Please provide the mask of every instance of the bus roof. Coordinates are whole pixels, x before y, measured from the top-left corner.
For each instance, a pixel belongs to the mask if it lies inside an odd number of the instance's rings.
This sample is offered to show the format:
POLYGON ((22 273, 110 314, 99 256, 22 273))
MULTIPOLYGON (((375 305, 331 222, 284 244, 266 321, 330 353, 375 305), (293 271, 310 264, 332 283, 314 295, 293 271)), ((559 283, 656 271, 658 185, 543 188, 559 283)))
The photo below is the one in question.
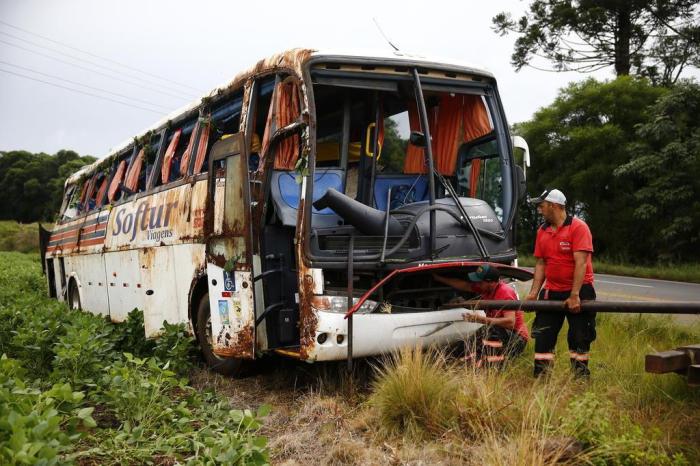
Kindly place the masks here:
MULTIPOLYGON (((231 88, 241 86, 245 81, 254 76, 277 69, 293 69, 297 74, 302 75, 304 66, 310 61, 321 62, 325 60, 339 62, 354 62, 401 65, 412 64, 420 65, 430 68, 455 70, 478 76, 494 79, 493 74, 484 68, 461 62, 457 60, 431 58, 399 52, 368 52, 332 50, 318 50, 302 48, 296 48, 279 53, 258 61, 255 65, 244 71, 239 73, 231 80, 205 94, 200 98, 172 112, 140 133, 137 137, 142 137, 149 132, 161 128, 170 121, 197 108, 204 98, 216 96, 221 92, 231 88)), ((120 153, 134 142, 135 138, 131 137, 118 145, 102 158, 87 166, 83 167, 68 178, 65 185, 76 183, 84 176, 92 173, 107 159, 120 153)))

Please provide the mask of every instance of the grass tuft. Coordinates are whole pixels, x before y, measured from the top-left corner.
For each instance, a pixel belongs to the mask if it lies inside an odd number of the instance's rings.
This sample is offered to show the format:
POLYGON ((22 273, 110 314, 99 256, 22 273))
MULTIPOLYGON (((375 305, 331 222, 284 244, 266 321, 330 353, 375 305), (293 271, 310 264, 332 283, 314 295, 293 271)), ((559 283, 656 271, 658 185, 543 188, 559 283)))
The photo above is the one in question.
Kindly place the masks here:
POLYGON ((392 435, 406 435, 413 438, 423 438, 456 427, 459 412, 457 407, 460 391, 457 375, 447 367, 444 354, 437 351, 426 351, 419 347, 404 349, 387 357, 383 366, 377 368, 378 376, 373 385, 373 391, 369 399, 370 404, 378 410, 380 428, 392 435))

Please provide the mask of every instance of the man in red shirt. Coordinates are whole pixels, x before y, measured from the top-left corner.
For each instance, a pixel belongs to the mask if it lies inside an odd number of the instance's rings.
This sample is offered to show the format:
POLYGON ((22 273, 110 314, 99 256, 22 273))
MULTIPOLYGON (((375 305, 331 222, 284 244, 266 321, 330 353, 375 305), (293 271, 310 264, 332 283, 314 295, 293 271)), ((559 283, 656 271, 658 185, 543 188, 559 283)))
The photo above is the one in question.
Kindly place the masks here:
POLYGON ((544 222, 537 232, 534 255, 536 259, 534 278, 527 300, 565 300, 566 312, 540 312, 536 314, 532 334, 535 339, 535 354, 534 375, 538 376, 551 370, 554 360, 554 351, 558 334, 566 317, 569 325, 567 338, 572 369, 576 375, 586 377, 590 375, 588 367, 590 345, 596 338, 595 322, 597 315, 593 312, 581 312, 580 300, 595 300, 596 296, 593 284, 594 279, 591 258, 593 250, 591 233, 586 223, 567 214, 565 209, 566 199, 563 193, 556 189, 544 191, 541 196, 530 201, 537 204, 538 212, 544 217, 544 222))
MULTIPOLYGON (((480 343, 473 348, 467 348, 466 360, 474 359, 478 368, 485 363, 492 367, 500 367, 507 359, 515 357, 522 353, 529 338, 529 332, 525 324, 522 311, 508 310, 489 310, 485 316, 477 314, 465 314, 464 319, 471 322, 481 323, 485 325, 485 331, 480 343)), ((494 300, 518 300, 517 295, 514 289, 501 280, 497 269, 485 263, 475 271, 468 274, 469 281, 457 278, 445 277, 433 273, 435 280, 459 290, 480 295, 481 299, 494 300)))

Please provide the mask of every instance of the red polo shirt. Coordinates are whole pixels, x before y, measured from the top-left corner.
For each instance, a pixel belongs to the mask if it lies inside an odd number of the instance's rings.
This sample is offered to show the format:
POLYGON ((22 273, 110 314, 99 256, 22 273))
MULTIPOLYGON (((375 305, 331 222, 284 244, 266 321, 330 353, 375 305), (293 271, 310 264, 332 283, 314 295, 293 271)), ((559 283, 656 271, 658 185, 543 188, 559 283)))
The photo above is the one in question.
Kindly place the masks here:
MULTIPOLYGON (((568 215, 563 225, 555 230, 547 223, 538 229, 535 247, 534 256, 545 260, 545 288, 554 291, 567 291, 572 289, 575 264, 573 252, 578 251, 584 251, 593 252, 592 239, 590 230, 585 222, 568 215)), ((591 256, 588 255, 585 274, 583 284, 593 284, 594 279, 591 256)))
MULTIPOLYGON (((523 340, 529 341, 529 332, 524 322, 524 315, 523 311, 513 310, 491 310, 486 312, 486 316, 496 318, 505 317, 504 312, 515 312, 516 321, 514 327, 514 331, 518 333, 523 340)), ((514 289, 510 286, 503 282, 499 281, 498 285, 494 290, 492 294, 485 294, 481 297, 486 300, 517 300, 518 298, 514 289)))

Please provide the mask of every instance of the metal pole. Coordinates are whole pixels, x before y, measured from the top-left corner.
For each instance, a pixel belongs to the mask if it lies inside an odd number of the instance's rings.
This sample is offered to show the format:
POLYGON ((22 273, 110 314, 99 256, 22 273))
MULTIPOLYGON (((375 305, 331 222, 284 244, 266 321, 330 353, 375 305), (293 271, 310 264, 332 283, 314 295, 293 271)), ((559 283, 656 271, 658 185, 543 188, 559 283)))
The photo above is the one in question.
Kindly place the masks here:
MULTIPOLYGON (((657 301, 653 302, 617 301, 581 301, 581 311, 609 313, 632 313, 636 314, 645 313, 672 314, 700 314, 700 302, 667 302, 657 301)), ((453 303, 440 306, 444 309, 463 308, 482 310, 520 310, 526 312, 560 312, 567 311, 564 305, 564 301, 534 301, 511 300, 473 300, 453 303)))
MULTIPOLYGON (((348 255, 348 264, 347 271, 348 275, 347 288, 347 310, 351 309, 353 305, 353 270, 354 236, 351 235, 349 240, 348 255)), ((348 319, 347 330, 348 328, 348 335, 347 366, 347 371, 352 374, 353 364, 353 320, 352 315, 348 319)))
MULTIPOLYGON (((424 153, 427 159, 428 165, 429 197, 429 206, 435 206, 435 194, 434 166, 430 131, 426 108, 419 75, 417 69, 413 67, 414 84, 421 124, 425 138, 425 144, 424 153)), ((430 256, 433 257, 436 247, 436 212, 432 209, 430 212, 430 256)))

